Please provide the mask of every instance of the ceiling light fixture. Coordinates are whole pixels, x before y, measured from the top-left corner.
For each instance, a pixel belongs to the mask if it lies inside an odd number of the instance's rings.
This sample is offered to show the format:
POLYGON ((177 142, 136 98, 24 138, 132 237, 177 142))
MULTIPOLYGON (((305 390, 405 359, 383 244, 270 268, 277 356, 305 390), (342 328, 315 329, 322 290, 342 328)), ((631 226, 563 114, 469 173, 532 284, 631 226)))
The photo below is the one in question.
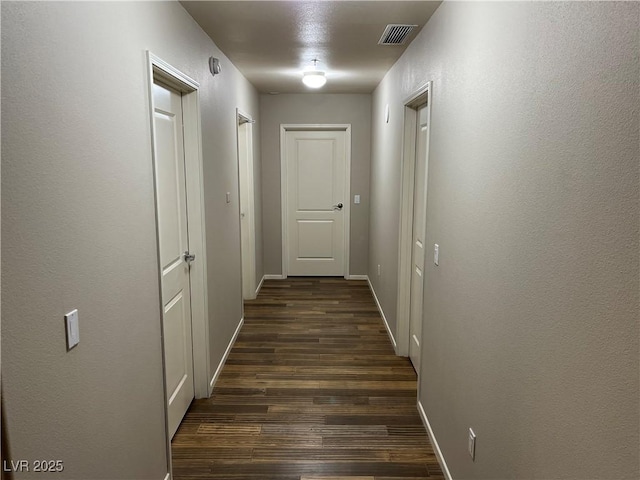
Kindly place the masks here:
POLYGON ((317 64, 318 60, 314 58, 313 62, 314 64, 312 68, 303 72, 303 76, 302 81, 305 85, 311 88, 319 88, 325 85, 327 81, 325 74, 325 72, 317 69, 317 64))

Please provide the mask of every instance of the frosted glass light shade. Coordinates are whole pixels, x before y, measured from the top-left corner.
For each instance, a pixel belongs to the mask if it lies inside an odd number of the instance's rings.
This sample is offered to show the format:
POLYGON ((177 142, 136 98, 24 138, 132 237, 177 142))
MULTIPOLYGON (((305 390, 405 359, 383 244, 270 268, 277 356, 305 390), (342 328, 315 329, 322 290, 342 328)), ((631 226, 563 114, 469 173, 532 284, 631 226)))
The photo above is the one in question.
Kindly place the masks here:
POLYGON ((307 86, 311 88, 319 88, 325 85, 327 80, 325 76, 324 72, 315 70, 311 70, 313 71, 304 72, 302 82, 307 86))

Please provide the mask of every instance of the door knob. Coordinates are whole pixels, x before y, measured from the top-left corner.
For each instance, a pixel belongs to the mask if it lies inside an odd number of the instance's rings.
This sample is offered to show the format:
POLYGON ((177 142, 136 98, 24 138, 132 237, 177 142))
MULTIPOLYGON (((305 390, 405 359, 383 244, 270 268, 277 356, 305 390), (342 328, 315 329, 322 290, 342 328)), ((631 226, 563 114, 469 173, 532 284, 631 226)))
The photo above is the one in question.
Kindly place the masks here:
POLYGON ((333 209, 336 210, 342 210, 343 206, 343 203, 338 203, 338 204, 333 206, 333 209))
POLYGON ((185 251, 184 254, 184 261, 190 265, 192 261, 193 262, 195 260, 196 256, 195 254, 190 254, 189 251, 185 251))

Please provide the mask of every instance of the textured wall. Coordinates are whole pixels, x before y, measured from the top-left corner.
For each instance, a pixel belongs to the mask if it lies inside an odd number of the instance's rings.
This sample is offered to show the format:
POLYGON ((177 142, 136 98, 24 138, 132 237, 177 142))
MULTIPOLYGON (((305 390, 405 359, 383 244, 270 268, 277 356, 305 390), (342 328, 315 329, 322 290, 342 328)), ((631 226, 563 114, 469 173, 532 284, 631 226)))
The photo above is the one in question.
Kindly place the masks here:
POLYGON ((282 239, 280 175, 281 177, 280 138, 280 124, 351 124, 352 151, 351 156, 351 215, 350 238, 350 275, 362 275, 367 274, 368 245, 370 153, 371 137, 371 96, 367 94, 296 94, 270 95, 262 94, 260 98, 261 120, 260 124, 262 153, 262 177, 264 272, 268 274, 280 274, 282 270, 282 239), (352 204, 354 194, 361 194, 361 204, 357 205, 352 204))
POLYGON ((638 304, 639 286, 639 36, 640 6, 636 3, 472 3, 444 2, 374 93, 369 272, 387 315, 395 329, 402 103, 423 82, 433 80, 433 91, 427 229, 427 245, 440 244, 439 268, 427 258, 422 360, 419 395, 454 478, 612 478, 639 478, 638 304), (478 434, 475 463, 466 452, 469 426, 478 434), (385 104, 391 107, 391 123, 381 123, 385 104), (382 277, 373 276, 377 263, 383 265, 382 277))
MULTIPOLYGON (((13 459, 63 459, 66 470, 57 479, 163 479, 166 473, 161 341, 146 55, 147 48, 200 83, 205 183, 212 374, 241 317, 241 299, 235 110, 236 106, 257 117, 258 95, 177 2, 91 3, 2 3, 2 288, 2 382, 13 459), (63 315, 72 308, 79 308, 81 344, 66 353, 63 315), (210 55, 220 56, 224 73, 212 79, 206 62, 210 55), (232 192, 232 204, 225 203, 226 191, 232 192)), ((48 478, 45 474, 30 473, 17 478, 48 478)))

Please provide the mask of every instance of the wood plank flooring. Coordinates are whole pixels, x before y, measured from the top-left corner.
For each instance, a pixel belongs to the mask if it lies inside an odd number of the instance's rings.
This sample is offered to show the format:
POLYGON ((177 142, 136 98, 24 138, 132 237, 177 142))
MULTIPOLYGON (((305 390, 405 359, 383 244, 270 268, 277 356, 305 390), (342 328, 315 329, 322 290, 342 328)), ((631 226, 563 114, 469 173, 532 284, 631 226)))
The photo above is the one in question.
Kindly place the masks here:
POLYGON ((193 402, 172 442, 174 480, 228 479, 233 480, 435 480, 444 478, 416 409, 416 375, 408 359, 395 356, 367 283, 336 278, 291 278, 265 281, 258 299, 245 303, 245 323, 216 384, 211 398, 193 402))

